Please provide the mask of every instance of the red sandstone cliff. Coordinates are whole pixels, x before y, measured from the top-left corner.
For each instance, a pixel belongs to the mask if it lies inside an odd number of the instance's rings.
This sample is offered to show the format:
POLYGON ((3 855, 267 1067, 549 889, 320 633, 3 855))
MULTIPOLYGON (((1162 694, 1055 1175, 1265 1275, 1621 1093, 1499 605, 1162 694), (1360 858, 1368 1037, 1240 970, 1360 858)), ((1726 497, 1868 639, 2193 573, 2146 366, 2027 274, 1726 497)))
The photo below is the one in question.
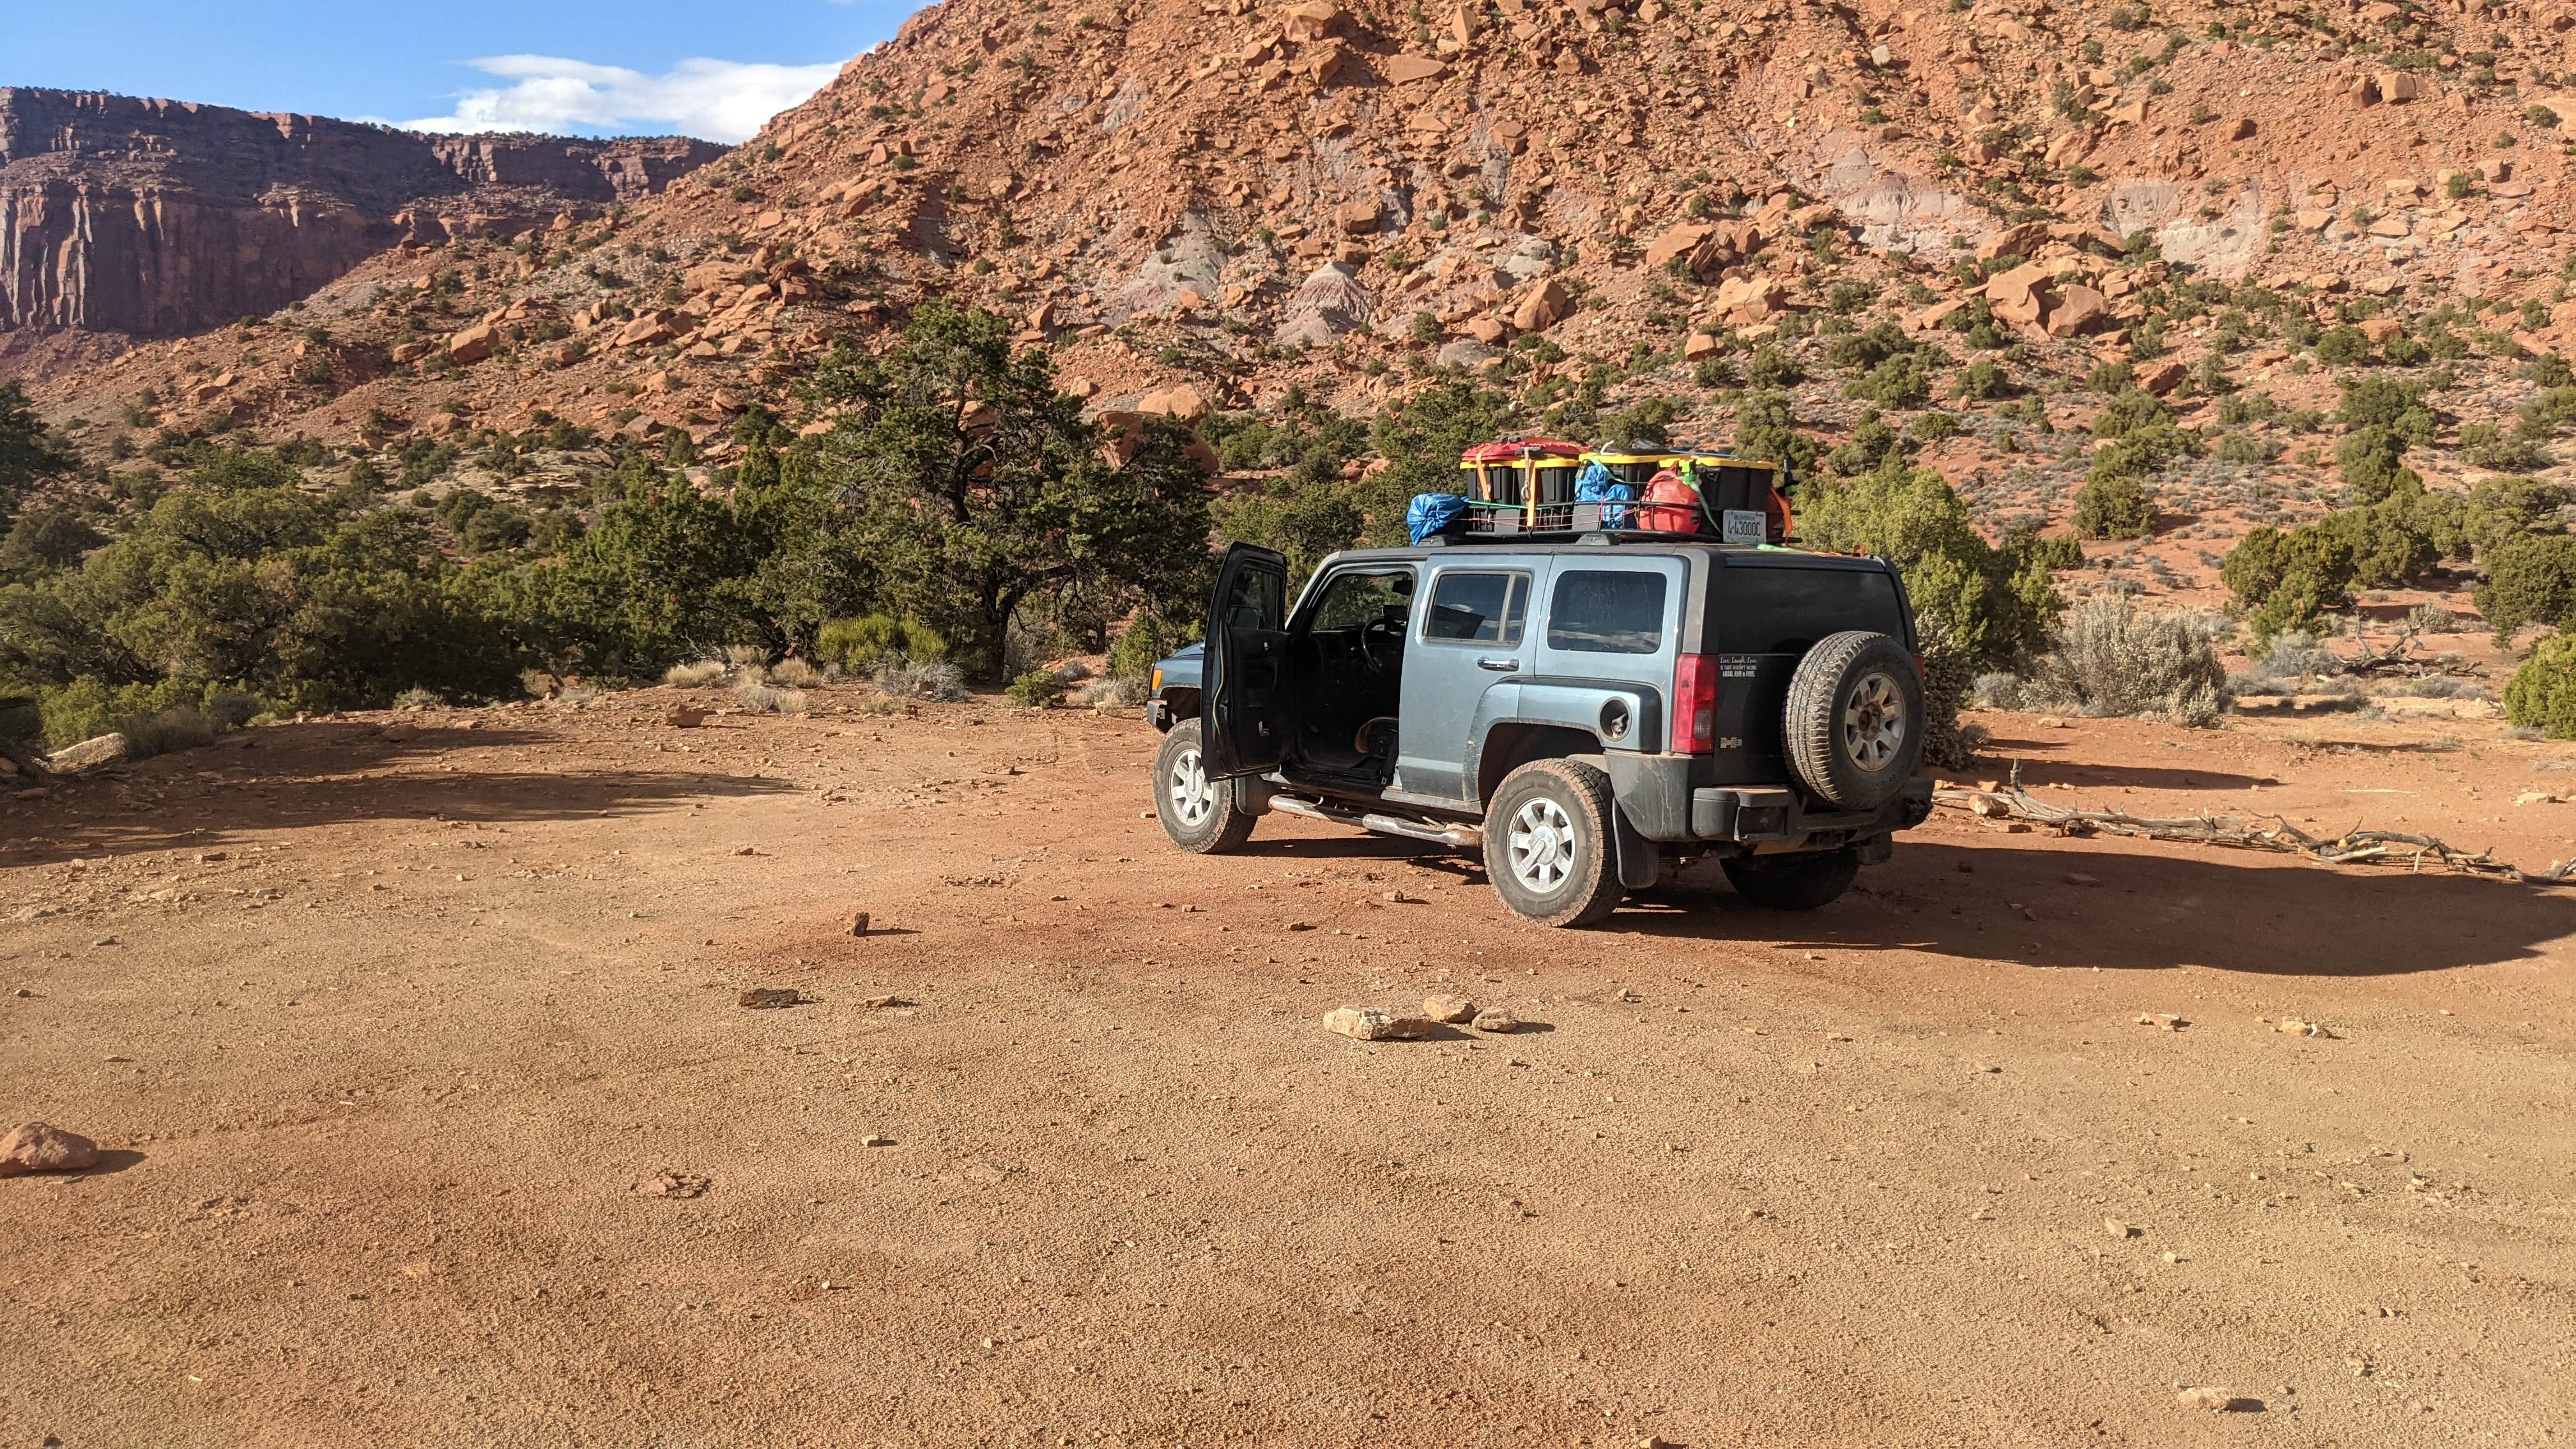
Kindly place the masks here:
POLYGON ((220 107, 68 91, 0 88, 0 328, 162 335, 192 331, 284 307, 401 240, 515 232, 563 213, 640 199, 721 154, 724 148, 685 138, 594 140, 518 135, 434 137, 311 116, 249 113, 220 107))

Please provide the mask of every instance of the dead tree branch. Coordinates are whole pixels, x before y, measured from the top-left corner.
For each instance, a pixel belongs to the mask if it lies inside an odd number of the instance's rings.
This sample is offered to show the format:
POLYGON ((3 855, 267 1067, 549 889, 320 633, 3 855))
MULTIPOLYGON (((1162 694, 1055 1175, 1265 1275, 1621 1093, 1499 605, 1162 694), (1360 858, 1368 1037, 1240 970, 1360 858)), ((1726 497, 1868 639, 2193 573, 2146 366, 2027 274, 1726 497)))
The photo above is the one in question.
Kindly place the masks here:
POLYGON ((2191 817, 2164 819, 2137 816, 2121 811, 2057 807, 2040 800, 2016 784, 1994 791, 1952 789, 1935 791, 1935 804, 1987 818, 2027 821, 2066 836, 2107 835, 2258 850, 2297 855, 2320 864, 2402 866, 2417 874, 2427 867, 2536 885, 2559 884, 2576 876, 2576 860, 2554 863, 2544 871, 2524 871, 2485 852, 2469 853, 2428 835, 2358 829, 2330 838, 2313 837, 2276 815, 2243 816, 2206 813, 2191 817))

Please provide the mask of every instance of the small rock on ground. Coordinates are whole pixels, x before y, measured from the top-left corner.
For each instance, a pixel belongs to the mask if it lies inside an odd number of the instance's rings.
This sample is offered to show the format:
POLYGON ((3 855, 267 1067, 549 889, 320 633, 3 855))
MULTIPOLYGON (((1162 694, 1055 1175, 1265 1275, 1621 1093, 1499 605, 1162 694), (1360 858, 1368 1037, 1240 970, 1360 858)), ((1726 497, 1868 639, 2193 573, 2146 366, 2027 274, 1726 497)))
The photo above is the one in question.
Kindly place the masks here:
POLYGON ((756 988, 743 991, 738 998, 738 1006, 756 1009, 775 1009, 804 1004, 809 1000, 798 989, 756 988))
POLYGON ((1324 1029, 1361 1040, 1383 1040, 1395 1035, 1395 1018, 1384 1009, 1346 1006, 1329 1011, 1323 1019, 1324 1029))
POLYGON ((1473 1015, 1471 1025, 1478 1031, 1493 1033, 1510 1033, 1520 1029, 1521 1023, 1514 1013, 1504 1007, 1489 1007, 1473 1015))
POLYGON ((665 713, 663 722, 670 727, 682 729, 692 729, 701 727, 709 716, 708 709, 686 704, 674 704, 665 713))
POLYGON ((2224 1389, 2213 1387, 2197 1387, 2184 1390, 2177 1395, 2177 1401, 2182 1407, 2213 1412, 2261 1412, 2266 1407, 2260 1399, 2233 1394, 2224 1389))
POLYGON ((1446 994, 1435 994, 1425 998, 1421 1014, 1435 1022, 1454 1024, 1470 1022, 1476 1014, 1476 1008, 1470 1000, 1461 996, 1446 994))
POLYGON ((88 1138, 39 1121, 21 1124, 0 1140, 0 1178, 32 1173, 79 1171, 95 1166, 100 1155, 96 1143, 88 1138))

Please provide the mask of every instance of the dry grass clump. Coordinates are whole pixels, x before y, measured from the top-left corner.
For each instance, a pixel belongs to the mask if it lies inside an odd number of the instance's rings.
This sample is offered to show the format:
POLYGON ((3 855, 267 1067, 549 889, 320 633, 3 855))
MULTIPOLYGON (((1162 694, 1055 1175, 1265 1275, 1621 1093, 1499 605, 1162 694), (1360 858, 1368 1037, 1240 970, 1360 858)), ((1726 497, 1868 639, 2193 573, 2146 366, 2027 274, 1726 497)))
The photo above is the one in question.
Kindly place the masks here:
POLYGON ((736 684, 733 692, 737 701, 749 712, 760 714, 803 714, 808 706, 807 696, 800 690, 779 688, 751 679, 746 679, 736 684))
POLYGON ((712 685, 724 679, 728 673, 728 665, 718 660, 700 660, 673 666, 665 672, 663 679, 665 685, 681 688, 699 688, 712 685))
POLYGON ((768 677, 771 682, 793 689, 810 689, 825 683, 825 674, 802 658, 786 658, 769 668, 768 677))

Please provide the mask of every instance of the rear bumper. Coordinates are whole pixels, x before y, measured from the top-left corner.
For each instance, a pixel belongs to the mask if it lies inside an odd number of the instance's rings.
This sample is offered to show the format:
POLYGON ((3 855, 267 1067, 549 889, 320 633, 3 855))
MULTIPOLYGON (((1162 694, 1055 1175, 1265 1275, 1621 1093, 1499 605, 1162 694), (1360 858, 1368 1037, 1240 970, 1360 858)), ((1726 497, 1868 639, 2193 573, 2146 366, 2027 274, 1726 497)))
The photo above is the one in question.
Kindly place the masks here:
POLYGON ((1694 839, 1732 842, 1773 850, 1827 850, 1920 825, 1931 812, 1932 780, 1917 774, 1889 803, 1875 810, 1854 812, 1810 812, 1798 792, 1780 787, 1704 787, 1691 792, 1690 831, 1694 839))

